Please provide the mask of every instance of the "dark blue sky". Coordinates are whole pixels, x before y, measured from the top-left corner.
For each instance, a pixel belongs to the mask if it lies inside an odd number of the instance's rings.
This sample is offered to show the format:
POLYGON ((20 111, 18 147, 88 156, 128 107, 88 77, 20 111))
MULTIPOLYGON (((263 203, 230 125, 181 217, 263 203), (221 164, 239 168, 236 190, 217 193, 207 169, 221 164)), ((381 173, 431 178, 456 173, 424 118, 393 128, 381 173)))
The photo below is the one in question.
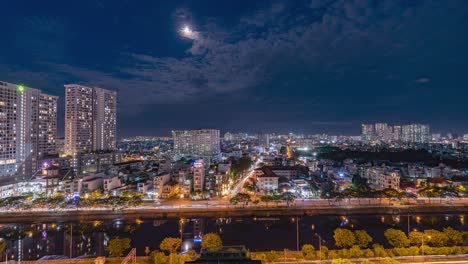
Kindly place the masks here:
POLYGON ((426 123, 432 125, 434 131, 468 133, 468 1, 383 1, 379 0, 245 1, 129 1, 26 1, 1 1, 0 80, 28 85, 62 97, 60 102, 59 129, 63 129, 63 83, 78 83, 118 90, 118 127, 120 135, 168 135, 171 129, 210 127, 233 131, 262 131, 359 134, 361 122, 426 123), (194 31, 185 36, 179 32, 186 24, 194 31))

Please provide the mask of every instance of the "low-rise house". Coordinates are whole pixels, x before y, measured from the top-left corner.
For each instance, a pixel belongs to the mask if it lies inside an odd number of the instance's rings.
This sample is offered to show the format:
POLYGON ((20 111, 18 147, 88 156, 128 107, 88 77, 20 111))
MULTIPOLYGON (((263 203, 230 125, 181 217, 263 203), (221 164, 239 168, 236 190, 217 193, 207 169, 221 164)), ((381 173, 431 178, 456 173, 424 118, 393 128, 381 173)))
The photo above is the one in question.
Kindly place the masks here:
POLYGON ((171 178, 171 175, 168 173, 163 173, 158 175, 153 178, 153 188, 155 196, 155 198, 161 198, 161 195, 163 190, 163 186, 169 182, 170 182, 171 178))
POLYGON ((256 170, 257 186, 259 190, 259 192, 264 193, 273 192, 278 190, 278 182, 279 178, 269 167, 265 166, 260 170, 256 170))
POLYGON ((79 185, 78 192, 82 193, 83 192, 89 192, 102 188, 103 184, 103 175, 93 174, 92 175, 86 176, 81 179, 80 180, 79 185))
POLYGON ((161 194, 161 198, 163 199, 167 199, 172 197, 178 194, 179 190, 179 185, 177 182, 173 181, 166 183, 165 185, 164 183, 163 189, 161 194))
POLYGON ((118 175, 108 175, 103 178, 103 188, 105 193, 111 192, 113 190, 122 186, 121 180, 120 179, 118 175))
POLYGON ((380 190, 385 189, 391 189, 400 190, 400 172, 396 170, 392 170, 384 165, 379 167, 373 167, 369 168, 366 172, 365 177, 368 181, 369 184, 372 188, 380 190))

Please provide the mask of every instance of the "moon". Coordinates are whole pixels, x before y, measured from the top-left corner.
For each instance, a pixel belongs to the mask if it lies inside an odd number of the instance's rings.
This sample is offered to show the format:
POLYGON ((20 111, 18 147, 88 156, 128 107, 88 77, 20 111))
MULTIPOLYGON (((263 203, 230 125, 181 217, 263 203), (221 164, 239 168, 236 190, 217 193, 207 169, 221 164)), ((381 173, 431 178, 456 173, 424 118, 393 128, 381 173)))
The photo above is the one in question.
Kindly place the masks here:
POLYGON ((189 25, 184 25, 179 31, 179 32, 182 37, 188 38, 193 40, 197 38, 197 32, 192 29, 189 25))

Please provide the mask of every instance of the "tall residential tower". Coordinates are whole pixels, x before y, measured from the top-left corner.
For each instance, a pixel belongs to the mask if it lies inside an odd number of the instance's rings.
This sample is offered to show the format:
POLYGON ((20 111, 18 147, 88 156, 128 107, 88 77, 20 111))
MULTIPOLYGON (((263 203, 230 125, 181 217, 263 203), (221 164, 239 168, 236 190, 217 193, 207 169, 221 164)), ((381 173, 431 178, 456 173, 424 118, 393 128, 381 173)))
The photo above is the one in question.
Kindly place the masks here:
POLYGON ((0 177, 17 176, 27 179, 31 177, 37 169, 39 160, 44 156, 48 154, 54 154, 56 149, 55 144, 57 129, 57 103, 58 97, 42 93, 40 90, 20 85, 4 82, 0 82, 0 177))
POLYGON ((71 155, 82 152, 86 152, 100 150, 113 150, 116 146, 116 92, 99 88, 93 88, 75 84, 65 85, 65 153, 71 155))

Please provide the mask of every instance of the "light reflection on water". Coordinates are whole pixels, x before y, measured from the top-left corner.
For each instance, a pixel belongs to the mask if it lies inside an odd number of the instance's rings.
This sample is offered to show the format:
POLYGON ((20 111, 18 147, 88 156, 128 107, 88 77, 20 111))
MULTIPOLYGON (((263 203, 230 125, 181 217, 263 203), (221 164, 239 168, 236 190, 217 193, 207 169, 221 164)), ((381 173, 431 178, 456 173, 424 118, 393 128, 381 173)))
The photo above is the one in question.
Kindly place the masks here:
POLYGON ((182 250, 198 249, 203 234, 210 232, 215 232, 220 234, 225 245, 243 245, 252 250, 281 250, 285 248, 296 249, 296 220, 299 231, 301 244, 309 243, 318 246, 314 234, 320 234, 328 247, 333 248, 333 229, 340 227, 351 229, 365 229, 374 239, 375 243, 386 244, 383 234, 384 230, 390 228, 399 228, 404 231, 411 230, 422 230, 432 228, 440 230, 444 227, 450 226, 460 230, 466 230, 464 219, 466 215, 385 215, 297 217, 267 217, 185 219, 136 219, 128 220, 118 219, 111 221, 97 219, 93 221, 68 223, 63 222, 41 223, 4 224, 0 225, 0 237, 6 240, 8 244, 7 251, 10 259, 20 260, 35 260, 46 255, 62 255, 75 257, 85 255, 105 255, 108 241, 115 237, 129 237, 132 241, 132 246, 137 248, 137 253, 142 256, 147 245, 151 250, 155 250, 164 237, 179 237, 183 239, 182 250))

